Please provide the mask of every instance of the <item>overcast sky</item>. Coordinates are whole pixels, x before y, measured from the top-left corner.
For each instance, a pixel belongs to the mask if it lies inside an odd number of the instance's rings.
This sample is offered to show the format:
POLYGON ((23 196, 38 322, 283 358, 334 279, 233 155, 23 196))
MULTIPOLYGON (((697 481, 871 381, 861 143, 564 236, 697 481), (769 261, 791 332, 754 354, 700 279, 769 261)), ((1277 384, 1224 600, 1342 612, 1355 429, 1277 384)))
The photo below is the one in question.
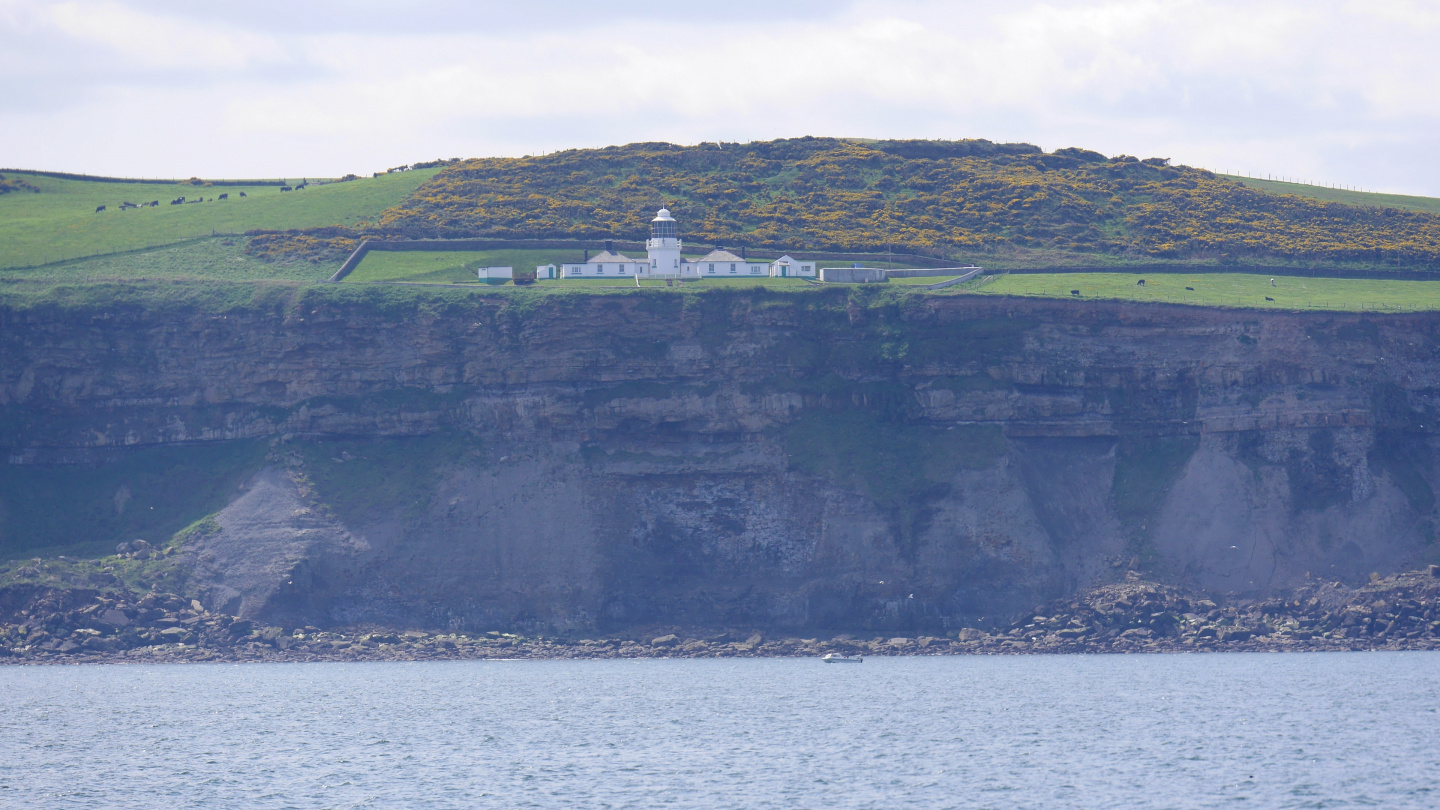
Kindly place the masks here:
POLYGON ((287 176, 362 173, 435 157, 499 156, 642 141, 743 141, 807 135, 895 138, 978 138, 1160 157, 1222 171, 1265 173, 1395 192, 1440 195, 1440 0, 1244 0, 1088 0, 1041 2, 673 2, 424 0, 407 3, 202 0, 0 0, 0 165, 133 176, 287 176))

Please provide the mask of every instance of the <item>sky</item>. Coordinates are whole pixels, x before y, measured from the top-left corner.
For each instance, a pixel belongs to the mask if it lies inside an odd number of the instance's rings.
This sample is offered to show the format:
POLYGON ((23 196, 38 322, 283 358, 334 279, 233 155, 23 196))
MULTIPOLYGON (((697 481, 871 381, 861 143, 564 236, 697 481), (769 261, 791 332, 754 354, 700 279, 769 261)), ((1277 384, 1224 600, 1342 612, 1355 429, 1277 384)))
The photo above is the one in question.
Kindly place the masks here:
POLYGON ((1440 0, 1204 0, 1074 0, 986 2, 950 0, 655 2, 424 0, 400 3, 281 0, 0 0, 0 166, 138 177, 338 176, 444 157, 512 156, 643 141, 748 141, 807 135, 882 138, 983 138, 1157 158, 1223 172, 1273 176, 1382 191, 1440 196, 1440 0))

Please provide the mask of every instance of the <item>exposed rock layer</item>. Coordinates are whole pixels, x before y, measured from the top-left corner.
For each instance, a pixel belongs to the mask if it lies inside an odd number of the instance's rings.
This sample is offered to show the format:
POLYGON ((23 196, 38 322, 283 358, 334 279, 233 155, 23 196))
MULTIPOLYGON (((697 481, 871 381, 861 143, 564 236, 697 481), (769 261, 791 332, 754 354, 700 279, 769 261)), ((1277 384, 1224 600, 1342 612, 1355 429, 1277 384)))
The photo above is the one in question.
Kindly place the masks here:
MULTIPOLYGON (((1355 582, 1432 560, 1437 463, 1433 444, 1440 343, 1436 316, 1266 313, 1157 306, 855 293, 571 296, 526 303, 498 297, 369 301, 350 292, 311 292, 230 308, 0 310, 0 437, 13 468, 124 462, 126 448, 260 440, 272 443, 266 462, 241 471, 245 484, 185 548, 191 593, 213 610, 229 609, 247 618, 322 626, 371 622, 428 627, 598 629, 656 623, 807 630, 861 628, 939 632, 1013 616, 1042 601, 1121 578, 1130 569, 1188 588, 1261 594, 1319 577, 1355 582)), ((1 542, 22 545, 3 517, 30 507, 8 499, 0 516, 1 542)))

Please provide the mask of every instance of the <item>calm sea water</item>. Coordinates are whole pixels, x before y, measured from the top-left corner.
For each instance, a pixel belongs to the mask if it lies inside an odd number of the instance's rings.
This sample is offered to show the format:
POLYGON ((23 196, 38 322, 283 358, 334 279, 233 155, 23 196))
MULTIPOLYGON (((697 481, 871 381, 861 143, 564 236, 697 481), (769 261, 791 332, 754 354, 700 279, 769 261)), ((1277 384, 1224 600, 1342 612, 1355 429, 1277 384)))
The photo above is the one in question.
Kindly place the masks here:
POLYGON ((700 660, 120 666, 0 668, 0 807, 467 808, 475 807, 925 808, 1432 808, 1440 805, 1440 653, 894 658, 831 666, 812 660, 700 660))

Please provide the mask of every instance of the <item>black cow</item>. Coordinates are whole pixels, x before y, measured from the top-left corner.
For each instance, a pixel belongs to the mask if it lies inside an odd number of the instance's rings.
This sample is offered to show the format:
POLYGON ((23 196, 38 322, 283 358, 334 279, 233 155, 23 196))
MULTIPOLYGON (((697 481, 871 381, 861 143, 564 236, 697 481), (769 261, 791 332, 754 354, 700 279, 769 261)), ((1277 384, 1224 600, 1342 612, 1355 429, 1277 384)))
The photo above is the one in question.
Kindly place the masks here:
POLYGON ((218 199, 221 200, 228 200, 228 193, 223 193, 219 195, 218 199))
POLYGON ((1080 290, 1076 289, 1070 291, 1071 295, 1074 296, 1080 296, 1080 290))
POLYGON ((303 183, 296 186, 295 185, 295 190, 301 190, 307 187, 308 183, 303 183))
POLYGON ((1188 291, 1194 291, 1194 288, 1188 286, 1184 288, 1188 291))
POLYGON ((1145 279, 1141 279, 1137 281, 1137 286, 1146 286, 1146 282, 1145 279))
POLYGON ((185 197, 182 196, 175 199, 170 202, 171 205, 175 205, 184 204, 186 200, 185 197))
POLYGON ((151 201, 151 202, 147 204, 151 207, 158 207, 158 200, 156 201, 151 201))
POLYGON ((280 189, 281 192, 287 192, 292 191, 292 187, 287 185, 285 186, 281 186, 280 189))
POLYGON ((1266 296, 1265 299, 1268 302, 1274 302, 1274 298, 1266 296))
POLYGON ((95 210, 96 213, 102 212, 106 210, 106 206, 104 205, 99 205, 95 210))
POLYGON ((238 196, 243 198, 247 196, 246 192, 241 191, 238 196))

